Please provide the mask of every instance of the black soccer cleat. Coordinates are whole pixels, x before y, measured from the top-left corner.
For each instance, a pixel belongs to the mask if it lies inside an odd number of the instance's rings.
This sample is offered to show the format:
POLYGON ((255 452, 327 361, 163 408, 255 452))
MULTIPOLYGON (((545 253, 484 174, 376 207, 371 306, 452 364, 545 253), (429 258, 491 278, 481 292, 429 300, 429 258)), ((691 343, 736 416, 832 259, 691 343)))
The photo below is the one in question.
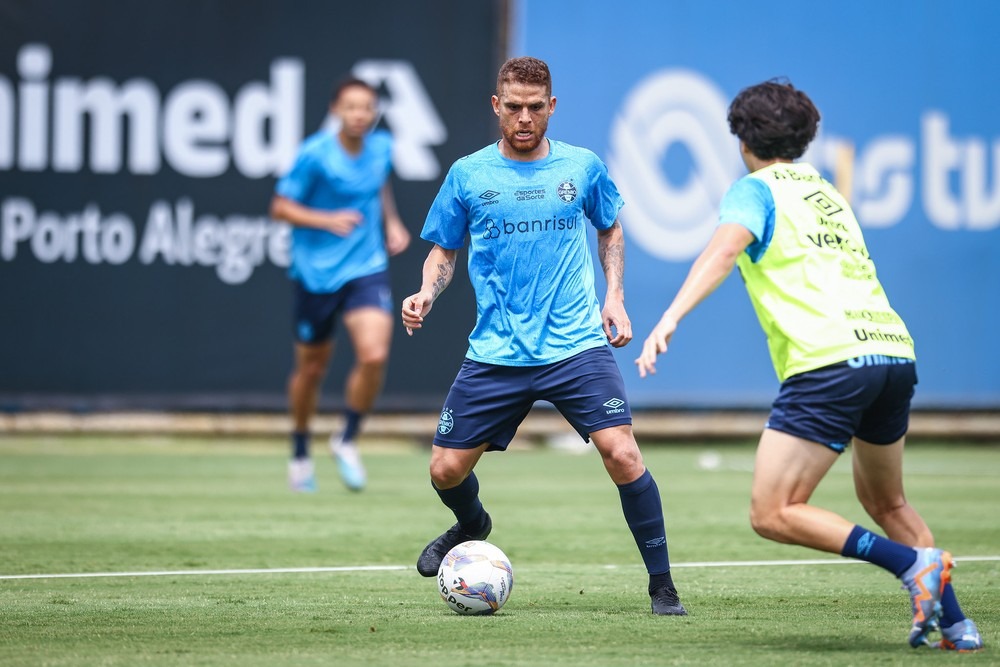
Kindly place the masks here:
POLYGON ((484 529, 475 535, 465 532, 458 523, 427 545, 419 556, 416 567, 419 574, 425 577, 435 577, 446 554, 454 547, 463 542, 471 540, 484 540, 490 533, 492 529, 492 522, 489 514, 485 512, 485 524, 484 529))
POLYGON ((652 613, 656 615, 667 615, 682 616, 687 615, 687 611, 680 602, 678 595, 674 587, 669 585, 663 585, 649 591, 651 600, 652 613))

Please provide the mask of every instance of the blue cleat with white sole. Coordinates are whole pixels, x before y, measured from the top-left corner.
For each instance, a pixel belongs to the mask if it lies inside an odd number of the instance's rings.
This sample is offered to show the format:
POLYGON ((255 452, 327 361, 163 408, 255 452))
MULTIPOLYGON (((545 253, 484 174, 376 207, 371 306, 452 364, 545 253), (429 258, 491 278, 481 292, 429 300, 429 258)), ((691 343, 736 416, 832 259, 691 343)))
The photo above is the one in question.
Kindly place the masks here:
POLYGON ((313 463, 310 459, 307 458, 303 459, 291 459, 288 464, 288 481, 289 487, 293 492, 302 493, 312 493, 316 491, 316 486, 313 463))
POLYGON ((356 445, 353 441, 345 441, 339 437, 332 437, 330 441, 330 450, 338 466, 338 471, 345 486, 352 491, 360 491, 364 489, 367 479, 366 472, 356 445))

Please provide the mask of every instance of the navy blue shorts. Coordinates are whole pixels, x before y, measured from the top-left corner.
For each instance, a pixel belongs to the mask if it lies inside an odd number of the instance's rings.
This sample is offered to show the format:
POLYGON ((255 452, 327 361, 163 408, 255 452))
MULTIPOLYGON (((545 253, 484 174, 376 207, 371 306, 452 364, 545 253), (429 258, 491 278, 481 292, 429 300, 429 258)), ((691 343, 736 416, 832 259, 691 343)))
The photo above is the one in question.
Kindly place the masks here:
POLYGON ((551 402, 583 438, 588 441, 590 433, 613 426, 632 423, 630 408, 626 396, 622 376, 609 347, 604 346, 581 352, 565 360, 542 366, 499 366, 465 359, 446 399, 433 443, 444 447, 466 449, 489 443, 488 450, 505 450, 534 403, 539 400, 551 402))
POLYGON ((326 342, 333 337, 336 318, 343 313, 366 307, 380 308, 388 313, 392 313, 392 303, 389 274, 385 271, 350 281, 333 293, 315 293, 307 291, 300 281, 294 280, 294 337, 297 342, 305 344, 314 344, 326 342))
POLYGON ((837 452, 843 452, 853 436, 874 444, 891 444, 903 437, 907 431, 910 405, 917 379, 914 360, 880 355, 867 355, 786 378, 772 407, 766 427, 822 444, 837 452))

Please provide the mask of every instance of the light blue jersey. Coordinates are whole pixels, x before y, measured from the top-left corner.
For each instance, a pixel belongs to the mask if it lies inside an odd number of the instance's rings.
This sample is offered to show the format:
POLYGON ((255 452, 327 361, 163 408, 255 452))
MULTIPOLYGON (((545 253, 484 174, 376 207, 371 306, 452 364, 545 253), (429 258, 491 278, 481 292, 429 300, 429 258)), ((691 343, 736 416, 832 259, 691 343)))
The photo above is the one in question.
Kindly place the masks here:
POLYGON ((454 163, 431 207, 421 237, 446 249, 460 249, 470 237, 468 268, 477 301, 477 322, 469 338, 467 358, 484 363, 507 366, 548 365, 589 349, 607 345, 595 285, 594 267, 587 238, 587 222, 602 230, 612 227, 624 202, 601 160, 591 151, 550 139, 548 156, 530 163, 504 159, 495 143, 454 163))
POLYGON ((388 262, 385 248, 383 219, 380 192, 390 173, 392 141, 390 135, 382 130, 375 130, 365 137, 361 153, 355 157, 345 151, 335 133, 324 129, 305 139, 293 167, 277 184, 276 193, 310 208, 329 210, 354 209, 362 212, 363 220, 348 236, 343 237, 322 230, 293 226, 290 275, 302 282, 308 291, 318 293, 334 292, 349 281, 386 270, 388 262))
POLYGON ((773 234, 775 222, 775 205, 773 195, 769 187, 760 179, 747 176, 735 182, 725 194, 720 204, 719 224, 733 223, 742 225, 754 235, 756 241, 747 247, 746 252, 755 264, 762 256, 770 244, 773 234))

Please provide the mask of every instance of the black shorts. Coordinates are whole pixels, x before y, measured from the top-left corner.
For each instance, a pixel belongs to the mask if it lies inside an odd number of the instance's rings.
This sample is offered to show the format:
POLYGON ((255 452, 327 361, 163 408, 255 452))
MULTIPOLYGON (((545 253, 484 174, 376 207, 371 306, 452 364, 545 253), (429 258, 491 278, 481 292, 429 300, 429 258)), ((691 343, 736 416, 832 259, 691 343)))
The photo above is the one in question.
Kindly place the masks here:
POLYGON ((613 426, 633 423, 621 374, 609 347, 605 346, 583 351, 565 360, 542 366, 499 366, 465 359, 447 397, 440 418, 434 443, 444 447, 466 449, 489 443, 488 450, 504 450, 513 438, 518 427, 536 401, 541 400, 551 402, 583 438, 588 441, 590 433, 613 426))
POLYGON ((392 313, 392 301, 388 271, 384 271, 350 281, 333 293, 315 293, 307 291, 300 281, 294 281, 294 337, 297 342, 307 344, 316 344, 328 341, 333 337, 336 319, 343 313, 365 307, 374 307, 382 309, 388 313, 392 313))
POLYGON ((842 453, 853 436, 874 444, 892 444, 904 436, 907 430, 910 405, 917 379, 914 360, 880 355, 867 355, 789 377, 783 383, 774 403, 766 427, 821 444, 842 453))

